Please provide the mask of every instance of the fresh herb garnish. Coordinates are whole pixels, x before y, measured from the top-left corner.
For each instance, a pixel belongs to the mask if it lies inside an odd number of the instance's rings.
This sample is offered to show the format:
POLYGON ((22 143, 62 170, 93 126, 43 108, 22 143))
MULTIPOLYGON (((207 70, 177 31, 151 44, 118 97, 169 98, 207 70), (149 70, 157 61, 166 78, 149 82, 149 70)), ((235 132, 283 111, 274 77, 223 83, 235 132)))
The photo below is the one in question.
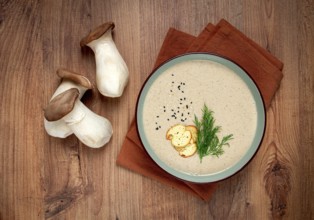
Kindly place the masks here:
POLYGON ((215 120, 213 116, 213 111, 209 110, 207 106, 205 104, 202 110, 203 114, 201 120, 198 119, 196 115, 195 116, 195 121, 194 119, 195 127, 196 125, 198 131, 197 136, 197 151, 199 155, 201 161, 204 156, 211 155, 216 156, 218 157, 224 153, 223 146, 227 145, 228 147, 229 145, 228 141, 232 139, 233 139, 233 134, 228 135, 223 137, 221 141, 219 139, 217 135, 219 132, 221 128, 220 126, 215 126, 215 120))

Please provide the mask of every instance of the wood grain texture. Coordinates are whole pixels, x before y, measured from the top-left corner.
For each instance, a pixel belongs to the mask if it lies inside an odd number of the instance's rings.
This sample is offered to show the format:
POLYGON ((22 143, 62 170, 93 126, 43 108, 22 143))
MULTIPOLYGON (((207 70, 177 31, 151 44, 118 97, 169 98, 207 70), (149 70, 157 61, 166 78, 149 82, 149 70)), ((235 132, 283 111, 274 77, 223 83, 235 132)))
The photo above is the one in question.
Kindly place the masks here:
POLYGON ((167 1, 141 0, 128 1, 124 0, 68 0, 42 1, 0 0, 0 127, 0 219, 189 219, 314 219, 314 165, 313 161, 314 115, 314 4, 313 0, 244 1, 232 0, 167 1), (167 30, 172 27, 196 36, 209 22, 217 23, 222 17, 284 62, 284 78, 267 114, 267 127, 264 141, 254 159, 241 172, 222 182, 210 201, 205 202, 117 166, 115 161, 129 126, 134 116, 137 96, 142 84, 151 71, 167 30), (73 136, 63 139, 48 137, 43 126, 43 111, 60 80, 55 73, 58 68, 64 67, 80 73, 95 81, 95 60, 91 49, 80 49, 79 42, 91 29, 109 20, 115 21, 114 39, 130 70, 130 81, 122 97, 118 99, 103 98, 96 90, 88 92, 82 99, 89 108, 110 120, 113 124, 114 134, 110 143, 101 149, 90 149, 83 145, 73 136))

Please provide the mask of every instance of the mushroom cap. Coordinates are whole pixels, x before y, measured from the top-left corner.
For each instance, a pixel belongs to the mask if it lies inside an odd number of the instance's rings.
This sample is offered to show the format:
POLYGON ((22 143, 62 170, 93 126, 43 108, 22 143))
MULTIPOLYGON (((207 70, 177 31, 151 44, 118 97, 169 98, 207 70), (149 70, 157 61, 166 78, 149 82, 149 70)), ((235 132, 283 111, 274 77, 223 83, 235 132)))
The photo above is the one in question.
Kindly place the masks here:
POLYGON ((47 121, 56 121, 62 118, 73 110, 76 101, 79 96, 79 90, 75 88, 70 88, 72 89, 67 90, 53 98, 45 109, 44 112, 44 117, 45 117, 47 121))
POLYGON ((68 79, 88 89, 92 89, 93 87, 92 83, 84 76, 69 70, 60 68, 62 69, 60 69, 57 70, 57 74, 60 78, 64 79, 68 79))
POLYGON ((107 22, 99 26, 92 31, 85 37, 80 41, 80 46, 83 47, 92 41, 97 39, 99 38, 105 33, 109 30, 112 29, 110 30, 114 29, 115 25, 114 22, 110 21, 111 22, 107 22))

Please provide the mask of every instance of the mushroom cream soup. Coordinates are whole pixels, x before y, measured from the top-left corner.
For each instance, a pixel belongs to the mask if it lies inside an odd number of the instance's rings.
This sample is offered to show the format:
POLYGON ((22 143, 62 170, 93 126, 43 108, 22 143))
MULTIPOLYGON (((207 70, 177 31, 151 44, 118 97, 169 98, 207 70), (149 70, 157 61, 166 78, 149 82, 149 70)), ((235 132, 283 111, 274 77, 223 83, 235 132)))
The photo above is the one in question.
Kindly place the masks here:
POLYGON ((224 170, 232 166, 243 157, 252 144, 257 127, 257 110, 254 98, 245 82, 232 70, 219 63, 207 60, 194 60, 179 63, 167 69, 154 80, 147 93, 143 108, 143 124, 146 137, 150 146, 160 160, 169 166, 178 171, 194 175, 203 175, 216 173, 224 170), (194 125, 194 118, 195 114, 200 120, 202 117, 202 109, 205 103, 213 112, 216 126, 221 126, 221 130, 218 134, 220 140, 224 135, 233 134, 233 139, 229 141, 230 146, 223 146, 225 153, 218 157, 209 155, 204 157, 201 162, 197 153, 188 158, 182 158, 167 139, 166 141, 166 133, 169 128, 177 124, 190 125, 194 125))

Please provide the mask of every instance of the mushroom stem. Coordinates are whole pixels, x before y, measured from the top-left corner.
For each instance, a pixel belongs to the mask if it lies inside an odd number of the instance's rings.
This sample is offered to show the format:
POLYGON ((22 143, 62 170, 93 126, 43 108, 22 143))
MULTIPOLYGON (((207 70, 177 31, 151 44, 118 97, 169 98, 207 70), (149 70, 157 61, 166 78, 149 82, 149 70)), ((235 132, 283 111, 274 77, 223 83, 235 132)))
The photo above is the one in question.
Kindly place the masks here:
POLYGON ((58 95, 62 93, 67 90, 72 89, 70 88, 75 88, 79 90, 79 99, 81 99, 84 94, 87 90, 92 89, 93 87, 90 81, 84 76, 71 71, 66 69, 62 69, 62 68, 57 70, 57 74, 62 80, 60 84, 52 96, 51 100, 58 95))
MULTIPOLYGON (((65 69, 58 69, 57 71, 57 75, 62 78, 62 80, 58 87, 52 96, 50 100, 50 101, 60 94, 70 89, 75 88, 79 91, 79 97, 77 98, 81 99, 84 94, 87 90, 92 88, 92 85, 88 79, 82 75, 73 72, 65 69)), ((65 124, 63 120, 51 121, 46 120, 46 118, 44 118, 44 126, 47 133, 51 136, 61 138, 65 138, 71 135, 73 132, 69 126, 65 124)))
POLYGON ((79 99, 81 99, 84 94, 84 93, 89 89, 85 87, 77 84, 72 81, 71 81, 67 79, 63 79, 62 81, 52 96, 50 100, 51 100, 56 97, 56 96, 69 89, 74 88, 78 89, 79 91, 79 99))
POLYGON ((90 147, 94 148, 98 148, 108 143, 113 133, 112 125, 109 120, 103 117, 96 114, 89 109, 78 99, 77 99, 74 106, 72 111, 63 117, 65 124, 69 126, 73 132, 81 142, 90 147))
POLYGON ((61 138, 65 138, 73 134, 73 132, 69 126, 65 124, 66 123, 62 120, 52 121, 48 121, 48 120, 44 118, 44 126, 47 133, 51 136, 61 138))
POLYGON ((124 60, 118 50, 112 38, 112 29, 114 28, 114 24, 112 22, 108 22, 98 27, 95 31, 91 33, 81 41, 81 47, 86 45, 94 51, 96 64, 96 84, 99 91, 102 95, 109 97, 119 97, 121 96, 128 81, 129 77, 129 73, 128 68, 124 60))
MULTIPOLYGON (((48 134, 54 137, 65 138, 74 133, 72 131, 62 120, 54 121, 48 121, 44 118, 44 125, 48 134)), ((71 88, 77 88, 79 91, 79 99, 81 99, 84 94, 87 90, 87 88, 76 84, 71 81, 64 79, 63 80, 53 95, 51 99, 51 100, 58 95, 67 90, 71 88)))

